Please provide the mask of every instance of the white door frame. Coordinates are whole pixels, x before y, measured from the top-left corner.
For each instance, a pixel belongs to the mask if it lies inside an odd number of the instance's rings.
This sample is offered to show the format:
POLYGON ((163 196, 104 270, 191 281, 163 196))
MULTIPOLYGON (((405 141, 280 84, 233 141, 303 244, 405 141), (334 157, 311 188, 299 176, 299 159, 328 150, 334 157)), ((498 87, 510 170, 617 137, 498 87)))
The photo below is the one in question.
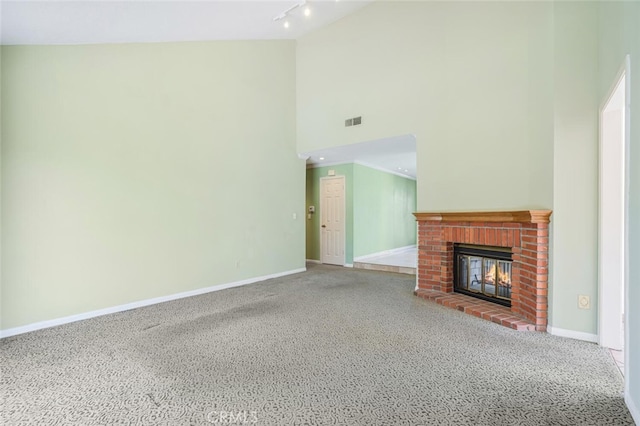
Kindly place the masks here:
POLYGON ((323 201, 323 194, 324 182, 333 179, 341 179, 343 182, 343 221, 342 234, 344 238, 343 243, 342 265, 346 265, 346 177, 343 175, 338 175, 336 176, 326 176, 320 178, 320 182, 319 219, 318 232, 320 244, 320 262, 324 264, 324 256, 322 232, 322 215, 324 210, 323 201))
POLYGON ((625 362, 625 377, 628 377, 628 353, 626 342, 628 342, 628 315, 629 309, 628 294, 629 280, 628 235, 629 181, 630 109, 630 59, 628 55, 617 75, 605 101, 600 107, 599 164, 599 212, 598 279, 599 294, 598 313, 598 325, 599 343, 603 346, 619 349, 624 346, 625 362), (605 144, 606 135, 604 131, 607 118, 604 116, 612 111, 622 115, 623 127, 619 130, 624 139, 624 146, 616 148, 622 151, 622 157, 609 162, 605 160, 611 156, 611 148, 605 144), (607 179, 619 172, 624 167, 624 173, 615 180, 622 184, 622 188, 617 188, 624 202, 614 206, 602 201, 611 194, 607 191, 616 191, 616 187, 607 179), (618 88, 623 89, 624 101, 622 109, 607 109, 618 88), (623 258, 606 258, 607 247, 619 248, 623 258), (624 335, 619 335, 621 317, 622 301, 624 297, 624 335), (602 221, 603 215, 618 217, 621 223, 617 224, 613 221, 602 221), (620 274, 621 280, 609 279, 616 271, 616 267, 621 269, 620 274))

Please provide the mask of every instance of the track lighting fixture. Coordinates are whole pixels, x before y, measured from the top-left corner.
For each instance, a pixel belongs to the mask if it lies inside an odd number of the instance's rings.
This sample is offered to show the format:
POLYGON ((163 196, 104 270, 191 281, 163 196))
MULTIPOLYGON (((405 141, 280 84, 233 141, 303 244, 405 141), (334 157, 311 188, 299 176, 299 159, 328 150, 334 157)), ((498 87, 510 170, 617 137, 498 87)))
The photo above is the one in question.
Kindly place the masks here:
POLYGON ((305 17, 309 17, 311 14, 311 9, 308 5, 306 0, 297 3, 290 7, 286 10, 275 16, 273 19, 274 22, 277 22, 281 20, 286 19, 284 23, 284 28, 289 28, 290 24, 288 19, 292 13, 294 11, 299 8, 304 7, 303 13, 305 17))

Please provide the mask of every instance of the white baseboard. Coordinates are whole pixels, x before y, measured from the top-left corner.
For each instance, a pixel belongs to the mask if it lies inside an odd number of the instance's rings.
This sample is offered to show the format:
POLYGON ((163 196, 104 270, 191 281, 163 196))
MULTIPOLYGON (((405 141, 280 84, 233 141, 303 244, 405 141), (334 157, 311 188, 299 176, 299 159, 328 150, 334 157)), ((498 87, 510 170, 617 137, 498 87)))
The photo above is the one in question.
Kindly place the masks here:
POLYGON ((410 250, 415 249, 417 245, 411 245, 388 250, 383 251, 367 255, 354 258, 354 262, 365 262, 368 260, 381 256, 386 256, 401 253, 410 250))
POLYGON ((151 305, 222 290, 254 283, 297 273, 305 272, 307 268, 300 268, 298 269, 237 281, 170 295, 153 298, 116 306, 83 313, 50 320, 43 321, 27 325, 4 330, 0 330, 0 339, 25 333, 83 320, 151 305))
MULTIPOLYGON (((321 264, 323 263, 319 260, 310 259, 306 259, 306 262, 311 263, 317 264, 321 264)), ((346 267, 353 268, 353 264, 345 264, 342 266, 346 267)), ((339 265, 333 265, 336 266, 341 266, 339 265)))
MULTIPOLYGON (((306 259, 306 262, 311 263, 317 264, 321 264, 323 263, 319 260, 310 259, 306 259)), ((353 264, 346 264, 346 263, 343 265, 344 267, 353 268, 353 264)))
POLYGON ((625 392, 624 399, 627 406, 631 414, 633 419, 636 424, 640 425, 640 410, 638 409, 638 405, 634 402, 628 392, 625 392))
POLYGON ((598 343, 598 336, 595 334, 588 333, 570 330, 558 328, 557 327, 547 326, 547 333, 561 337, 570 338, 594 343, 598 343))

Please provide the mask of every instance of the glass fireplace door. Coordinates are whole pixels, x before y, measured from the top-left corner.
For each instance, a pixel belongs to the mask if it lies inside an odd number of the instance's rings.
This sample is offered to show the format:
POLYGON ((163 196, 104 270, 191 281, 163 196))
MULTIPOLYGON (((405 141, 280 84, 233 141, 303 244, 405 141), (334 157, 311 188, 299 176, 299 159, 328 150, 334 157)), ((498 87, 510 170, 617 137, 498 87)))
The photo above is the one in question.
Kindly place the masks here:
POLYGON ((455 248, 456 272, 454 276, 454 290, 490 300, 506 305, 510 305, 511 293, 511 272, 512 268, 511 253, 507 253, 503 250, 497 251, 494 256, 492 251, 485 247, 469 250, 455 248))

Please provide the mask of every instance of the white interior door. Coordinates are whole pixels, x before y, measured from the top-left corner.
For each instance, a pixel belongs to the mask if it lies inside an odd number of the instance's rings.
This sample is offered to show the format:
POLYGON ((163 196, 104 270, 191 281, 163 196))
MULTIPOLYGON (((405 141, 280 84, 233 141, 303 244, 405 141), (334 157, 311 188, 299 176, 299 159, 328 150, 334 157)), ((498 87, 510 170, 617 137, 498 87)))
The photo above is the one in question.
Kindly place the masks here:
POLYGON ((320 205, 321 261, 322 263, 338 265, 345 265, 345 177, 342 176, 320 178, 320 205))

